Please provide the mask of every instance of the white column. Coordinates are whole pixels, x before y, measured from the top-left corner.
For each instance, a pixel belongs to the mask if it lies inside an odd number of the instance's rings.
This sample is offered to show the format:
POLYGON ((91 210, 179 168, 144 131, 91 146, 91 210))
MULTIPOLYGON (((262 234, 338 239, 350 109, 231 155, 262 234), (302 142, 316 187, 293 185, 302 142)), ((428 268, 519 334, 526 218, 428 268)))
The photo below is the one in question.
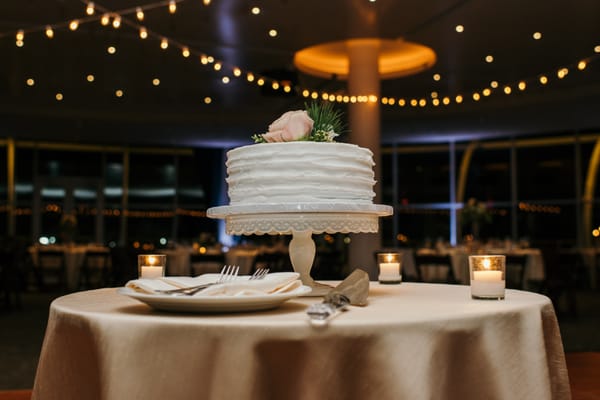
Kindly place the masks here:
MULTIPOLYGON (((380 83, 378 67, 379 43, 378 39, 353 39, 348 41, 349 66, 348 91, 350 95, 372 95, 377 96, 378 101, 372 102, 366 102, 350 104, 349 109, 349 142, 369 149, 374 153, 375 169, 375 178, 377 182, 375 189, 376 197, 374 202, 379 203, 381 198, 381 187, 380 118, 379 100, 380 92, 380 83)), ((349 247, 349 269, 361 268, 368 272, 371 280, 377 280, 378 272, 374 253, 381 248, 381 233, 372 234, 368 233, 351 234, 351 243, 349 247)))

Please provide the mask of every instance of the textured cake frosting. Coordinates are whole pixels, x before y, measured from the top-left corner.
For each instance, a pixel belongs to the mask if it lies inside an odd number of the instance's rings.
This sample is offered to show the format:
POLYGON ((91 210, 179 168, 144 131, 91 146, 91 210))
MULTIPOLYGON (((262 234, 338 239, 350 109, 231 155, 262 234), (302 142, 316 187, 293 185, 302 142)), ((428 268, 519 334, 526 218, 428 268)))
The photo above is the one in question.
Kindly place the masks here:
POLYGON ((299 141, 298 142, 252 144, 228 151, 226 160, 228 191, 230 205, 274 203, 278 204, 301 203, 343 203, 372 204, 375 195, 373 188, 375 183, 373 168, 373 153, 369 150, 352 144, 299 141))

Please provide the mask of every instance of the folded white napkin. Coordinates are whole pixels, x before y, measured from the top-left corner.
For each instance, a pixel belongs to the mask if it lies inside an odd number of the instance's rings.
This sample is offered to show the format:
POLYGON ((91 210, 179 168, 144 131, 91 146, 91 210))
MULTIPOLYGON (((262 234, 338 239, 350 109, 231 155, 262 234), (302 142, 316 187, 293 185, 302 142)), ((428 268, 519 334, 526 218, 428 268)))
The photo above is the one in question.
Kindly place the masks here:
MULTIPOLYGON (((249 280, 249 276, 239 276, 226 283, 213 285, 195 294, 195 296, 235 296, 260 295, 290 292, 302 286, 302 282, 299 279, 299 274, 294 272, 281 272, 277 273, 272 273, 259 280, 249 280)), ((195 286, 207 283, 215 282, 218 278, 220 274, 204 274, 197 277, 174 276, 155 279, 138 279, 127 282, 126 286, 138 292, 150 294, 157 294, 157 290, 165 290, 195 286)))

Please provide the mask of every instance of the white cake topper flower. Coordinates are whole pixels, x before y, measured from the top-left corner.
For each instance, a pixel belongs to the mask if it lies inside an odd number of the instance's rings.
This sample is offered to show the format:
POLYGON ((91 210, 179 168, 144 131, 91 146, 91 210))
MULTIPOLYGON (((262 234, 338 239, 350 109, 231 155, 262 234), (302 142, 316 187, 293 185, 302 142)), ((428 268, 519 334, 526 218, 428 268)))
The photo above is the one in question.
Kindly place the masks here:
POLYGON ((289 111, 285 113, 270 125, 268 132, 251 136, 255 143, 301 141, 334 142, 336 137, 342 132, 341 112, 334 110, 331 103, 327 103, 321 104, 313 103, 307 106, 305 110, 289 111))

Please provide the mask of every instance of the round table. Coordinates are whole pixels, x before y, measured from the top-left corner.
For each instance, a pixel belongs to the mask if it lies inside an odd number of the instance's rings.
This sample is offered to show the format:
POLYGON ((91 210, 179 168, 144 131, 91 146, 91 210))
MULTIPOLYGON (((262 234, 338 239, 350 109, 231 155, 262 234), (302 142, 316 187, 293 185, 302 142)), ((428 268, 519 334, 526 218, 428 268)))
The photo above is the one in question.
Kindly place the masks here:
POLYGON ((387 285, 371 283, 368 306, 351 307, 322 328, 311 326, 305 313, 307 306, 320 300, 313 298, 295 298, 270 311, 226 314, 192 314, 159 312, 133 299, 118 294, 114 288, 75 293, 56 299, 52 305, 33 392, 33 399, 202 399, 465 399, 570 399, 569 383, 559 329, 552 305, 548 298, 534 293, 508 290, 504 301, 472 301, 469 286, 414 283, 387 285))

